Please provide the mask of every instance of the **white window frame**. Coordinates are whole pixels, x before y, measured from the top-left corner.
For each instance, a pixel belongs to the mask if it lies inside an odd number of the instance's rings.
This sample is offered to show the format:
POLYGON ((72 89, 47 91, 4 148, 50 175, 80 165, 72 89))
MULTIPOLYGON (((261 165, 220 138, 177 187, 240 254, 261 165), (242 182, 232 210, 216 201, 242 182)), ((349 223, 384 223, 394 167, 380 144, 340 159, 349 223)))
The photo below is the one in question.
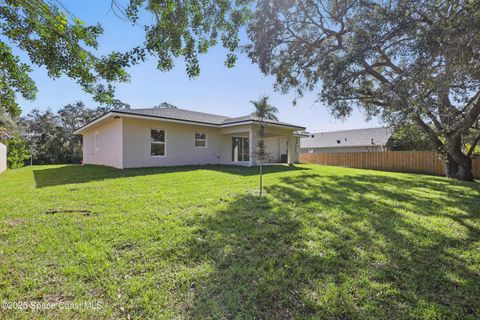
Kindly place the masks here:
POLYGON ((208 144, 208 137, 207 133, 203 132, 195 132, 194 140, 194 144, 195 148, 207 148, 208 144), (198 141, 205 141, 205 146, 197 146, 196 143, 198 141), (196 136, 198 134, 203 134, 205 135, 205 139, 197 139, 196 136))
POLYGON ((159 128, 150 128, 149 132, 150 138, 149 136, 150 144, 149 142, 150 148, 150 156, 155 158, 160 157, 162 158, 167 156, 167 146, 166 148, 167 142, 167 134, 165 129, 159 128), (151 139, 151 132, 152 130, 159 131, 164 131, 164 142, 152 142, 151 139), (152 148, 151 150, 152 144, 163 144, 164 146, 164 155, 152 155, 152 148))
POLYGON ((242 160, 237 160, 233 159, 232 160, 233 163, 247 163, 251 161, 252 159, 252 154, 250 150, 250 137, 234 136, 232 136, 232 146, 230 147, 233 147, 233 139, 239 139, 243 142, 241 142, 242 146, 241 148, 238 148, 237 155, 237 159, 238 159, 241 154, 241 156, 242 160), (248 145, 249 152, 247 153, 248 155, 248 160, 244 160, 245 156, 244 158, 245 152, 244 152, 246 144, 247 145, 248 145), (246 140, 248 140, 248 144, 245 143, 246 140))
POLYGON ((99 131, 96 131, 94 134, 94 147, 95 151, 99 151, 100 147, 100 142, 99 131))

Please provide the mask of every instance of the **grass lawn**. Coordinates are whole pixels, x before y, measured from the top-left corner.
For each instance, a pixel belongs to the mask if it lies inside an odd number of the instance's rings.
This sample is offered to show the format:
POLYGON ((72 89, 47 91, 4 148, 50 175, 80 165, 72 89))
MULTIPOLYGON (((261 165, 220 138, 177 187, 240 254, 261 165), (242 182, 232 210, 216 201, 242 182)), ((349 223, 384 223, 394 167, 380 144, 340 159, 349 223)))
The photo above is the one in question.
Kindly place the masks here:
POLYGON ((144 318, 337 319, 406 319, 410 318, 443 319, 480 319, 480 184, 458 182, 431 176, 380 172, 308 165, 294 167, 267 167, 265 176, 266 196, 260 200, 255 194, 258 178, 256 168, 213 166, 118 170, 96 166, 36 166, 8 171, 0 176, 0 298, 4 302, 30 302, 61 303, 54 308, 45 310, 11 310, 0 308, 0 319, 27 318, 144 318), (100 309, 82 308, 78 310, 58 307, 93 301, 101 303, 100 309))

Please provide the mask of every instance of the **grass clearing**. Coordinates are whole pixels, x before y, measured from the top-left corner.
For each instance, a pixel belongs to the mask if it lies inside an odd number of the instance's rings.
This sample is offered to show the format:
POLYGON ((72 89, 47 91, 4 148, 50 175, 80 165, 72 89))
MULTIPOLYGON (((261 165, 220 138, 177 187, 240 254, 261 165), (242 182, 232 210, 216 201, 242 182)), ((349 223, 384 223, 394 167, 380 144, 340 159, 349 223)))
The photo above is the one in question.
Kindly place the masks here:
POLYGON ((480 313, 480 184, 459 182, 431 176, 381 172, 310 165, 265 167, 266 196, 260 199, 255 194, 258 181, 257 168, 214 166, 119 170, 97 166, 36 166, 8 171, 0 176, 0 301, 83 303, 89 301, 101 302, 101 309, 0 310, 0 318, 163 318, 320 319, 439 318, 479 319, 480 313))

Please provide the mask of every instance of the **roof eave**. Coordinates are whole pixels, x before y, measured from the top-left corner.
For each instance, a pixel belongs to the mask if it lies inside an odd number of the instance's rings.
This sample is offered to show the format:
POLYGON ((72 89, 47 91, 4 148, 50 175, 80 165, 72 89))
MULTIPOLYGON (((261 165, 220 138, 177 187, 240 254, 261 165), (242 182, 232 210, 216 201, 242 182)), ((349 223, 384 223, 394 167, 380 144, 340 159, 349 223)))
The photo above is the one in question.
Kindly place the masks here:
POLYGON ((80 134, 90 127, 97 123, 98 123, 107 118, 112 112, 110 111, 103 114, 90 122, 79 128, 74 131, 73 134, 80 134))
POLYGON ((339 148, 358 147, 383 147, 387 145, 385 144, 367 144, 365 145, 347 145, 349 146, 343 145, 323 146, 301 146, 301 148, 320 148, 318 149, 325 148, 339 148))
MULTIPOLYGON (((154 119, 172 122, 181 123, 193 124, 197 125, 222 128, 223 127, 228 127, 248 124, 259 123, 259 120, 245 120, 231 123, 221 124, 190 120, 185 120, 173 118, 159 116, 139 114, 130 112, 123 112, 118 110, 114 110, 105 113, 87 124, 74 131, 74 134, 80 134, 85 131, 89 128, 107 118, 112 115, 120 115, 124 117, 146 119, 154 119)), ((268 125, 282 127, 292 128, 300 130, 304 130, 307 128, 299 126, 287 124, 275 123, 268 122, 267 121, 268 125)))
MULTIPOLYGON (((256 123, 260 123, 260 121, 259 120, 255 120, 249 119, 251 120, 245 120, 229 123, 227 123, 219 125, 219 127, 228 127, 240 125, 251 124, 256 123)), ((300 130, 304 130, 307 128, 290 124, 274 123, 270 122, 266 122, 269 126, 273 126, 282 127, 292 128, 300 130)))

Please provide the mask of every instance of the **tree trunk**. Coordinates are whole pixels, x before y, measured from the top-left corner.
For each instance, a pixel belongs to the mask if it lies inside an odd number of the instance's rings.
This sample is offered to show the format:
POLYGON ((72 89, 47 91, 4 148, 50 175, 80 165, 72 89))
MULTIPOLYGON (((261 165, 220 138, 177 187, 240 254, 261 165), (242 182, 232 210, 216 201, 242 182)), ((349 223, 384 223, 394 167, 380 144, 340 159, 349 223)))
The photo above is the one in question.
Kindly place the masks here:
MULTIPOLYGON (((446 142, 442 142, 439 137, 439 133, 435 132, 429 125, 424 122, 420 116, 417 115, 412 118, 424 131, 429 137, 432 143, 443 156, 444 160, 444 168, 447 177, 459 180, 468 181, 472 181, 474 180, 472 172, 472 159, 462 151, 462 128, 458 129, 454 132, 448 133, 443 132, 442 138, 444 138, 446 142)), ((441 133, 442 124, 438 125, 438 129, 441 133)))
POLYGON ((260 169, 259 174, 260 182, 259 180, 260 186, 259 195, 261 198, 262 194, 263 187, 262 174, 262 159, 260 162, 259 171, 260 169))
POLYGON ((462 154, 464 160, 460 163, 454 160, 454 158, 448 153, 445 162, 445 172, 447 177, 459 180, 468 181, 473 181, 474 179, 472 172, 472 159, 462 154))

